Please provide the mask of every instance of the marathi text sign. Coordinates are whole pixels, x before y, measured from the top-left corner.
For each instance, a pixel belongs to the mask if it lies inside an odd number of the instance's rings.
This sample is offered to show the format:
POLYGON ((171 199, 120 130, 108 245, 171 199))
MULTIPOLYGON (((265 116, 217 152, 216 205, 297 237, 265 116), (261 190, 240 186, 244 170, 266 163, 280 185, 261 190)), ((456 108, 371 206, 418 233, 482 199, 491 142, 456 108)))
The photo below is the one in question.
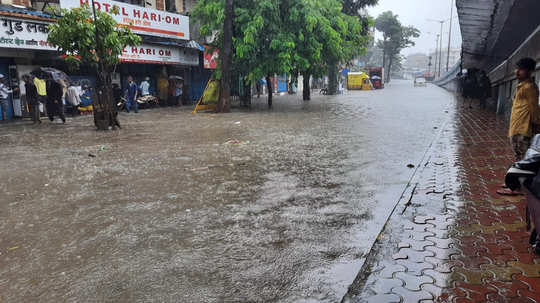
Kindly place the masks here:
MULTIPOLYGON (((110 0, 94 0, 94 5, 97 10, 108 12, 115 6, 119 7, 119 15, 111 15, 118 24, 129 26, 135 33, 176 39, 189 40, 189 17, 177 14, 162 11, 110 0)), ((82 3, 91 5, 92 2, 88 0, 60 0, 60 4, 61 8, 67 9, 80 7, 82 3)))
POLYGON ((0 18, 0 48, 7 48, 29 49, 40 50, 56 50, 56 48, 51 44, 47 42, 48 34, 48 23, 44 22, 38 22, 31 20, 15 18, 0 18))

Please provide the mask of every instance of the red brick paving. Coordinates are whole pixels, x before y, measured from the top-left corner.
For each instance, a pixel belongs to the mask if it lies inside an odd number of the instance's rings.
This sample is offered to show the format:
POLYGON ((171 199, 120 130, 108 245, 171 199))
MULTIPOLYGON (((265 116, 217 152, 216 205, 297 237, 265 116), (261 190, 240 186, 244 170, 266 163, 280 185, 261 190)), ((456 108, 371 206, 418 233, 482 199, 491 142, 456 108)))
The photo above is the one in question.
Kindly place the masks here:
POLYGON ((528 242, 529 236, 525 229, 524 212, 525 206, 523 197, 503 197, 496 194, 508 167, 513 161, 513 155, 506 135, 508 123, 491 112, 476 109, 471 110, 458 107, 429 152, 429 157, 422 164, 424 168, 415 178, 411 187, 417 186, 408 208, 403 201, 393 214, 371 253, 364 269, 353 286, 345 302, 386 302, 383 298, 405 302, 540 302, 540 256, 535 256, 528 242), (389 246, 395 248, 389 253, 389 246))

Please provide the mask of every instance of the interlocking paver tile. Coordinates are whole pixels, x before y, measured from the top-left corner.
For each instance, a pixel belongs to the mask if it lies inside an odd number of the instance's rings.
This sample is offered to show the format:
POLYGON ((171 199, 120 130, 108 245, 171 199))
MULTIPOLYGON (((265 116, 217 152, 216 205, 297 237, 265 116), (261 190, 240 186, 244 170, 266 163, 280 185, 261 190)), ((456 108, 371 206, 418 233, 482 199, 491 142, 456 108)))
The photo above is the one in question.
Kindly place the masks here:
POLYGON ((379 279, 377 280, 372 284, 368 286, 370 290, 374 291, 375 293, 384 294, 389 294, 393 288, 400 287, 405 285, 405 282, 399 279, 395 279, 394 278, 390 279, 379 279))
POLYGON ((402 300, 401 299, 398 295, 392 294, 384 294, 382 295, 376 295, 369 298, 366 302, 369 303, 384 303, 382 302, 389 303, 398 303, 402 300))
POLYGON ((424 270, 429 269, 433 269, 434 265, 430 263, 426 262, 413 262, 409 260, 398 260, 397 263, 407 268, 406 272, 410 274, 420 276, 424 270))
POLYGON ((404 266, 398 264, 392 263, 387 263, 387 264, 381 271, 380 269, 379 275, 381 278, 385 278, 388 279, 393 278, 393 275, 398 272, 403 272, 407 270, 408 269, 404 266))
POLYGON ((520 270, 523 275, 527 277, 534 278, 540 278, 540 264, 525 264, 520 262, 511 261, 507 263, 509 264, 508 265, 518 270, 520 270))
MULTIPOLYGON (((509 197, 498 196, 496 192, 503 180, 506 170, 513 161, 512 151, 506 135, 508 125, 504 119, 498 119, 493 113, 480 110, 467 110, 457 107, 442 132, 432 145, 426 162, 421 165, 414 178, 417 189, 411 199, 411 205, 402 211, 393 213, 381 238, 367 259, 388 261, 388 268, 375 270, 367 281, 392 278, 403 285, 391 289, 392 295, 398 295, 402 302, 533 302, 540 303, 540 259, 534 255, 528 242, 528 234, 525 229, 524 208, 525 204, 523 196, 509 197), (384 243, 400 243, 391 245, 397 253, 393 259, 384 243)), ((389 291, 386 286, 381 291, 389 291)))
POLYGON ((422 291, 411 291, 405 288, 401 287, 393 289, 393 293, 395 293, 399 295, 403 298, 403 303, 415 303, 419 302, 423 300, 431 300, 434 298, 433 297, 429 292, 421 290, 422 291))

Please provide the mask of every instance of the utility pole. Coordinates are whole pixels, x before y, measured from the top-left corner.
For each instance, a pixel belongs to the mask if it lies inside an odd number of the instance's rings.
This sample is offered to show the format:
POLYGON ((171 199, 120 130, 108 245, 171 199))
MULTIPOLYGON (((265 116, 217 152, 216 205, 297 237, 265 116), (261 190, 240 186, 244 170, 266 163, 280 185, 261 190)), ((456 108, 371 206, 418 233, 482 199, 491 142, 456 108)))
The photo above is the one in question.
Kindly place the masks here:
POLYGON ((439 66, 438 77, 442 76, 441 75, 442 57, 442 47, 443 29, 443 25, 445 21, 440 21, 441 25, 440 40, 439 57, 439 66))
POLYGON ((449 26, 449 30, 448 45, 448 49, 446 66, 446 70, 448 73, 449 69, 449 61, 451 45, 452 28, 453 14, 454 0, 451 0, 451 10, 449 26))
POLYGON ((434 77, 438 76, 437 75, 437 67, 439 60, 440 62, 439 51, 439 42, 440 36, 441 35, 437 34, 436 44, 435 53, 434 74, 434 77))

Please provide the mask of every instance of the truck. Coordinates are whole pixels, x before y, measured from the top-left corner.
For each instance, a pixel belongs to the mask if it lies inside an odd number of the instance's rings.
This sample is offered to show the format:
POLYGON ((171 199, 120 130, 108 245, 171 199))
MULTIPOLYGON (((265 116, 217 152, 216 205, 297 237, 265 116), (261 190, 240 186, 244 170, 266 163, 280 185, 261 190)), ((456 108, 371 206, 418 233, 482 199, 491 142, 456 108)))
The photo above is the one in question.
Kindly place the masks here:
POLYGON ((370 67, 368 70, 368 75, 374 89, 383 89, 384 87, 384 68, 382 67, 370 67))

